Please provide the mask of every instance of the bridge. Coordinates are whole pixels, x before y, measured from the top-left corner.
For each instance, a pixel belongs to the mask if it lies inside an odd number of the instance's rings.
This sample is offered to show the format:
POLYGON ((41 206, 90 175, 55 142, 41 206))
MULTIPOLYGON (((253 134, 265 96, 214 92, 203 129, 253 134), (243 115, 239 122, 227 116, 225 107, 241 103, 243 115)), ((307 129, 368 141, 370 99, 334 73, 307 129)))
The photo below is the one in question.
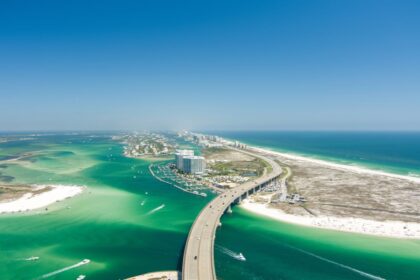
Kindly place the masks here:
POLYGON ((209 202, 206 206, 200 213, 194 222, 187 238, 183 259, 182 280, 216 280, 216 276, 214 264, 214 242, 217 227, 220 225, 220 217, 230 208, 232 204, 238 203, 249 195, 263 188, 265 185, 273 183, 279 177, 282 172, 281 167, 273 160, 262 155, 249 152, 242 150, 237 150, 263 160, 269 164, 271 169, 262 176, 254 180, 245 183, 233 189, 224 192, 209 202))

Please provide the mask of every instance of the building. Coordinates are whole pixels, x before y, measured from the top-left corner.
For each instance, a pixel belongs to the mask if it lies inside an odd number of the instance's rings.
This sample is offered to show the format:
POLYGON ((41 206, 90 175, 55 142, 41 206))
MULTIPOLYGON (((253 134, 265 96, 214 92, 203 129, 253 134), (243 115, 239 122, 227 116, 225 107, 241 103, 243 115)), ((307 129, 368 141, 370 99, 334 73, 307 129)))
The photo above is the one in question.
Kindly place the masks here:
POLYGON ((204 174, 206 166, 205 160, 204 157, 198 156, 183 156, 183 164, 182 171, 189 174, 204 174))
POLYGON ((177 169, 182 170, 183 170, 183 157, 186 156, 194 156, 194 151, 192 150, 177 150, 176 154, 175 152, 175 157, 176 165, 177 169))

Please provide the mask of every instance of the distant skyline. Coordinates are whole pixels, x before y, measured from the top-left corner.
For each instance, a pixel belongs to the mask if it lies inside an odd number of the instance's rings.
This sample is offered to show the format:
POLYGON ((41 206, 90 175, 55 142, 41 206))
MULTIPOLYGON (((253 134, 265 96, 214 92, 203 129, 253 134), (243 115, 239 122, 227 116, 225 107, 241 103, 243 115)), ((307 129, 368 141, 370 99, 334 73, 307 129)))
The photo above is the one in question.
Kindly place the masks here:
POLYGON ((241 130, 420 130, 420 1, 361 0, 335 1, 292 0, 288 1, 165 1, 161 0, 139 1, 18 1, 2 1, 0 14, 0 131, 32 130, 142 130, 146 129, 241 130))

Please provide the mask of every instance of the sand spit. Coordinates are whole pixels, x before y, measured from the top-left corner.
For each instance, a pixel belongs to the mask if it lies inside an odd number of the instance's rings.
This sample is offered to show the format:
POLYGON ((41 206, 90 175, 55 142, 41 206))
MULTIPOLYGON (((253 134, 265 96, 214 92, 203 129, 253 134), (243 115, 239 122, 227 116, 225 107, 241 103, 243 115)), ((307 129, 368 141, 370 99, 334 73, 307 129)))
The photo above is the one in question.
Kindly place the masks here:
POLYGON ((85 187, 81 186, 69 185, 34 185, 33 188, 39 190, 45 188, 50 188, 47 191, 36 194, 31 193, 27 193, 20 197, 16 199, 9 201, 0 202, 0 213, 4 214, 7 213, 14 213, 18 212, 29 211, 42 208, 54 203, 77 195, 82 193, 85 187))

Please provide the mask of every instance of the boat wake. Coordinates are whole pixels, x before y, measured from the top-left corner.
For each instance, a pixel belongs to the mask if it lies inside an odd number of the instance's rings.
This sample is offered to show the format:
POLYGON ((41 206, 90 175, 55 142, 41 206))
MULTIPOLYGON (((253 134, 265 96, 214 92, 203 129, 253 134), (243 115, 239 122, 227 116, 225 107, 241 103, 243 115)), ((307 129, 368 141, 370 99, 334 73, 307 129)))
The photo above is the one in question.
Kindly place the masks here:
POLYGON ((153 214, 154 213, 160 210, 165 207, 165 204, 163 204, 153 209, 146 214, 147 215, 153 214))
POLYGON ((39 257, 35 256, 31 256, 31 257, 20 259, 17 260, 24 261, 32 261, 39 260, 39 257))
POLYGON ((219 245, 216 245, 216 248, 221 252, 237 260, 242 261, 246 261, 246 259, 242 253, 237 253, 229 249, 219 245))
POLYGON ((301 252, 305 254, 313 257, 328 263, 333 264, 340 267, 356 273, 369 279, 380 280, 386 280, 386 279, 376 275, 370 274, 366 272, 362 271, 347 265, 342 264, 326 258, 320 256, 310 252, 291 246, 287 246, 289 247, 296 250, 301 252))
POLYGON ((71 266, 66 267, 59 270, 57 270, 47 274, 45 274, 38 278, 36 279, 43 279, 51 277, 55 275, 66 271, 72 269, 82 266, 89 263, 91 261, 88 259, 84 259, 84 260, 71 266))

